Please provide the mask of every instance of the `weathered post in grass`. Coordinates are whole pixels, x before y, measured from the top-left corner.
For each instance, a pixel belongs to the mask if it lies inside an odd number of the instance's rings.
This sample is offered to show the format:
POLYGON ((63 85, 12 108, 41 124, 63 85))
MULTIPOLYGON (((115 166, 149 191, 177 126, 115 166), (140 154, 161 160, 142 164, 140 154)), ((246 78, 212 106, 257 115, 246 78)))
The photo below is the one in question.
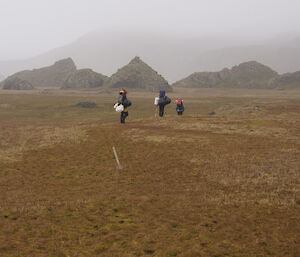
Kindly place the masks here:
POLYGON ((121 171, 122 167, 119 160, 115 147, 113 145, 113 150, 117 164, 119 170, 120 169, 121 171))

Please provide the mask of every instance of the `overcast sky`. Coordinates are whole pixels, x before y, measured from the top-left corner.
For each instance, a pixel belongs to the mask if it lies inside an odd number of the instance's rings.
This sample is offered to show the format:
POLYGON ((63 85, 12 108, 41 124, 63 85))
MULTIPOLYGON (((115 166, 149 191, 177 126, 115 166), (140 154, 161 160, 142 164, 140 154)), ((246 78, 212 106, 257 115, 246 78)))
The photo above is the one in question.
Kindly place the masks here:
POLYGON ((300 0, 0 0, 0 60, 30 57, 71 42, 91 31, 99 29, 108 30, 121 30, 152 31, 167 34, 175 34, 183 36, 228 35, 250 35, 254 37, 262 37, 266 38, 276 36, 283 33, 300 32, 300 0))

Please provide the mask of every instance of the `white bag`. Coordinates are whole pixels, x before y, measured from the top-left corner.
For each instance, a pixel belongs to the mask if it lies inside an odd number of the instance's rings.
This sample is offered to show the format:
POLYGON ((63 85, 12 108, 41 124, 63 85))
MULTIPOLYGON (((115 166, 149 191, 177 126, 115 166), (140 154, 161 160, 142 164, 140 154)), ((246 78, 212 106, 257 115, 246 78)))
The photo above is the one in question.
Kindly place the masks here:
POLYGON ((123 105, 119 105, 115 108, 116 110, 116 112, 122 112, 124 110, 124 106, 123 105))
POLYGON ((159 101, 159 97, 155 97, 154 104, 157 105, 158 105, 159 101))

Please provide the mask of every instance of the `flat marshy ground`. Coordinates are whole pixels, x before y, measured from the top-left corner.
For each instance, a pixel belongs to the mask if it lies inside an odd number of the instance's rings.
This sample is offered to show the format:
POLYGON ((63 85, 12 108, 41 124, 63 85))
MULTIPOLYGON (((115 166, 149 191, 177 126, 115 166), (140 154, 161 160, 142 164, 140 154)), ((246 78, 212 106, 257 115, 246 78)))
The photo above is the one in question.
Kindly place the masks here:
POLYGON ((174 102, 166 108, 166 117, 161 119, 154 116, 154 94, 134 93, 127 95, 133 102, 126 125, 119 124, 119 116, 112 108, 118 94, 96 94, 92 92, 55 91, 45 95, 37 91, 26 93, 0 91, 0 256, 73 256, 244 256, 299 256, 300 210, 300 190, 299 185, 300 163, 300 91, 255 91, 189 90, 170 94, 174 102), (184 98, 187 110, 181 118, 176 115, 174 100, 178 95, 184 98), (98 108, 90 109, 75 107, 79 101, 92 101, 97 103, 98 108), (116 147, 123 170, 117 170, 112 148, 116 147), (260 106, 258 111, 253 106, 260 106))

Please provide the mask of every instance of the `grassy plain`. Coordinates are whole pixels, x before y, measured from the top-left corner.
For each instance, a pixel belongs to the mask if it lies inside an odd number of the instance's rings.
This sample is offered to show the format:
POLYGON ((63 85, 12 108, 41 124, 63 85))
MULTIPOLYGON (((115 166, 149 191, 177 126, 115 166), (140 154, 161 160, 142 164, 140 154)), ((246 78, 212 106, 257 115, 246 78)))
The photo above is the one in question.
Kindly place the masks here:
POLYGON ((300 165, 300 91, 225 90, 198 90, 178 90, 169 95, 174 99, 178 96, 183 96, 187 108, 182 118, 176 116, 174 103, 166 107, 166 117, 160 119, 154 115, 153 94, 129 93, 129 97, 133 102, 126 125, 119 124, 119 115, 111 108, 117 94, 109 93, 105 94, 92 91, 50 91, 47 95, 36 91, 23 93, 0 90, 0 256, 11 257, 38 256, 69 257, 94 256, 191 256, 300 256, 300 189, 299 185, 300 165), (95 101, 99 107, 93 109, 74 107, 78 101, 95 101), (117 170, 112 148, 116 147, 123 169, 117 170), (253 106, 260 106, 258 111, 253 106))

